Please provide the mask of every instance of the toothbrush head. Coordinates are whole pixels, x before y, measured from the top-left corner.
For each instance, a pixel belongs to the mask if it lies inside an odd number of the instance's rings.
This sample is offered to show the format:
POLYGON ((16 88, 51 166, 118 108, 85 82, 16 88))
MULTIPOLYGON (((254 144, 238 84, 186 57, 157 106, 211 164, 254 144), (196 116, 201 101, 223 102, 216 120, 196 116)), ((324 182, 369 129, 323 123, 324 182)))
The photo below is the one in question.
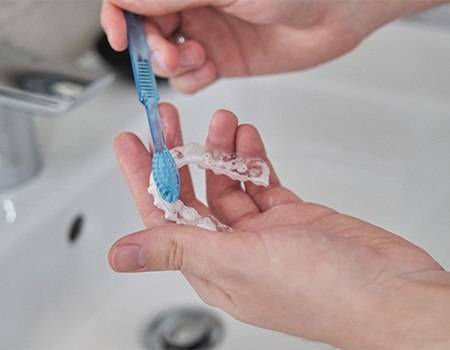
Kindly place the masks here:
POLYGON ((166 202, 173 203, 178 199, 180 190, 180 181, 179 176, 178 169, 174 160, 170 152, 166 147, 161 151, 155 152, 153 156, 152 165, 154 179, 158 190, 162 197, 166 202))

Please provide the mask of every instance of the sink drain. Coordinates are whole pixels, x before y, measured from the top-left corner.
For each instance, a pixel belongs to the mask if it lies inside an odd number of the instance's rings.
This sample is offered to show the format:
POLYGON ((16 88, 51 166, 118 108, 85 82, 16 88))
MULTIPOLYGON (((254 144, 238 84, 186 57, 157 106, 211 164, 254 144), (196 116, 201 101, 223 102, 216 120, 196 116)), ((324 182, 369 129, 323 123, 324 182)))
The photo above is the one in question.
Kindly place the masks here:
POLYGON ((167 310, 159 314, 152 322, 147 329, 144 340, 145 346, 149 349, 155 350, 178 349, 212 349, 219 341, 223 333, 223 326, 219 319, 213 314, 203 308, 195 307, 185 307, 167 310))

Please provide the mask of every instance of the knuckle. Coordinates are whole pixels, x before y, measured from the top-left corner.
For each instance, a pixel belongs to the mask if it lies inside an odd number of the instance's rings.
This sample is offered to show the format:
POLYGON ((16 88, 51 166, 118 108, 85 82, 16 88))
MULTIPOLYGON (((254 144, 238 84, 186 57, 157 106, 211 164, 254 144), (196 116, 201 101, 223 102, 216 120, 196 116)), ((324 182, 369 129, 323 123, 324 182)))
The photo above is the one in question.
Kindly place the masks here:
POLYGON ((184 269, 185 263, 184 250, 181 244, 175 239, 171 238, 168 242, 165 252, 164 251, 165 257, 165 264, 168 270, 178 270, 182 271, 184 269))

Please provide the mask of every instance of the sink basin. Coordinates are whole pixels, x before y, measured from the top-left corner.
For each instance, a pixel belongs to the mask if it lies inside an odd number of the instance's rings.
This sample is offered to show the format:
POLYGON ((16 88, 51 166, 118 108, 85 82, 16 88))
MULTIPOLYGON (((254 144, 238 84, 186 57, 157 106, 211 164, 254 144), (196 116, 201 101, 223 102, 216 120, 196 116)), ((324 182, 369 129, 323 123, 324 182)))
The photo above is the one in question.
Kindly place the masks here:
MULTIPOLYGON (((204 140, 211 115, 217 108, 226 108, 236 112, 242 122, 255 124, 261 132, 271 158, 283 183, 308 201, 318 202, 384 227, 423 247, 446 268, 450 269, 450 185, 449 181, 450 119, 450 32, 403 23, 396 23, 381 30, 354 52, 329 64, 304 72, 248 79, 234 79, 218 83, 192 97, 179 94, 167 88, 161 88, 162 100, 173 102, 179 109, 186 142, 204 140)), ((250 349, 327 348, 324 344, 312 343, 240 323, 221 311, 204 306, 179 273, 116 274, 107 265, 107 253, 111 244, 122 235, 142 229, 142 224, 115 161, 112 148, 113 138, 122 131, 130 130, 147 140, 148 130, 143 109, 138 103, 131 83, 119 80, 98 97, 58 120, 36 120, 44 162, 43 170, 36 178, 22 186, 0 196, 0 348, 145 348, 143 340, 147 328, 160 311, 173 307, 198 306, 213 312, 223 324, 224 333, 217 349, 250 349)), ((193 170, 194 181, 200 198, 204 198, 203 175, 199 170, 193 170)))

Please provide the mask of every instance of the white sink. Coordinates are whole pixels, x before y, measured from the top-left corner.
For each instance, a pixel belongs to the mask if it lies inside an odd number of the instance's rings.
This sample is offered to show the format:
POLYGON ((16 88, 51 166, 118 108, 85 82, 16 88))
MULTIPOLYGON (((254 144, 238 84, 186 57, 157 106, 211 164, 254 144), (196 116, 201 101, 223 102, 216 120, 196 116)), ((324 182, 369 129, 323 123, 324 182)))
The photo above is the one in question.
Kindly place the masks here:
MULTIPOLYGON (((423 247, 445 267, 450 269, 450 181, 450 98, 450 32, 416 27, 410 24, 398 23, 384 28, 351 54, 332 63, 306 72, 243 80, 238 79, 221 82, 193 96, 184 96, 163 87, 162 99, 176 105, 180 112, 186 141, 204 141, 210 116, 217 108, 226 108, 236 112, 242 122, 253 123, 260 129, 272 160, 284 184, 306 200, 323 203, 343 212, 362 218, 401 235, 423 247)), ((0 348, 143 348, 142 335, 150 322, 162 309, 202 303, 179 273, 115 274, 107 265, 107 252, 113 241, 125 234, 142 229, 142 224, 116 164, 112 149, 113 137, 122 131, 130 130, 148 138, 146 119, 131 84, 118 81, 99 96, 62 118, 55 120, 36 119, 45 163, 37 178, 9 193, 0 193, 0 348), (70 242, 68 233, 76 217, 83 217, 80 236, 70 242)), ((217 348, 275 349, 327 347, 239 323, 220 311, 213 310, 223 322, 225 333, 217 348)), ((199 197, 204 198, 201 171, 195 170, 194 175, 199 197)))

